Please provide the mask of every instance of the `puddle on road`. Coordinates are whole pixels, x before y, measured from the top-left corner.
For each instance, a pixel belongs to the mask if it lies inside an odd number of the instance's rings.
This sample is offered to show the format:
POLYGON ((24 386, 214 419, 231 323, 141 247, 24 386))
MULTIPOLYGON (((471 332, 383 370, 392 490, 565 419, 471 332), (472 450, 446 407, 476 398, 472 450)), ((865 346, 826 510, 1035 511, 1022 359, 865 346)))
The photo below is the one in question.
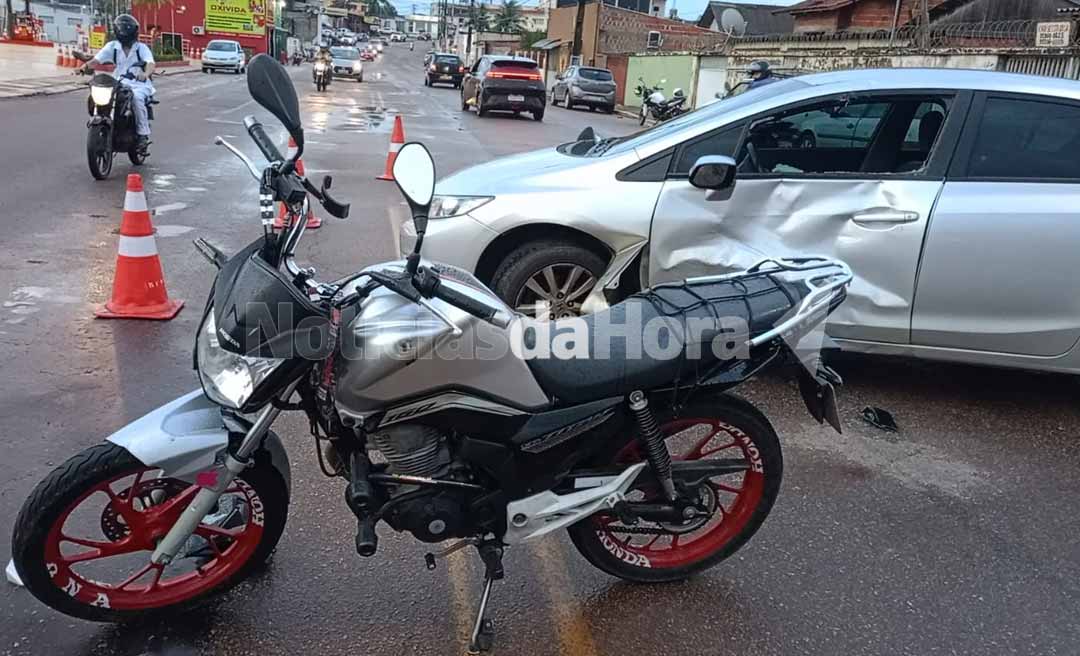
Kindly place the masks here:
POLYGON ((152 211, 153 216, 187 208, 189 204, 180 202, 174 202, 155 207, 152 211))
POLYGON ((175 175, 171 174, 156 174, 152 180, 152 184, 164 187, 171 186, 176 177, 175 175))
POLYGON ((208 189, 204 187, 193 186, 189 187, 184 187, 185 191, 194 192, 206 192, 207 190, 208 189))
POLYGON ((387 121, 387 114, 386 109, 373 106, 358 106, 347 110, 347 116, 343 123, 332 126, 333 130, 357 132, 384 132, 389 131, 391 123, 387 121))

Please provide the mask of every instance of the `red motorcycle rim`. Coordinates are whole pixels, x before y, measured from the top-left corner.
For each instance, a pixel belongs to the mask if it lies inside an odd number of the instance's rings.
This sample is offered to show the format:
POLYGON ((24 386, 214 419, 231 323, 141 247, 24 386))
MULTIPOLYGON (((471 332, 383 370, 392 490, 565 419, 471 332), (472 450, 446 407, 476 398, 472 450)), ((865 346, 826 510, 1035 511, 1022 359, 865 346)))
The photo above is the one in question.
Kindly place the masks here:
POLYGON ((203 522, 194 533, 205 539, 211 557, 191 570, 170 575, 174 566, 152 565, 150 556, 157 543, 169 530, 200 488, 181 481, 147 476, 157 469, 142 468, 112 477, 85 492, 56 518, 45 540, 44 561, 52 583, 77 601, 88 605, 119 610, 147 610, 181 603, 199 596, 222 584, 248 561, 259 545, 263 530, 263 505, 254 488, 238 477, 224 495, 235 495, 246 507, 244 526, 225 528, 203 522), (65 532, 65 523, 90 497, 99 496, 103 492, 109 500, 102 512, 102 537, 90 539, 65 532), (78 569, 80 564, 142 552, 146 555, 134 565, 117 566, 115 581, 105 582, 78 569), (156 505, 146 506, 138 501, 144 496, 164 487, 163 481, 180 491, 156 505), (112 540, 105 533, 107 511, 116 514, 113 523, 124 535, 112 540), (133 482, 118 492, 113 484, 133 477, 133 482))
MULTIPOLYGON (((764 464, 757 447, 745 432, 716 418, 680 418, 661 427, 672 451, 672 460, 697 460, 713 457, 729 459, 741 456, 747 462, 747 469, 739 474, 710 479, 708 483, 715 511, 708 521, 698 528, 683 534, 642 535, 620 532, 617 519, 610 516, 598 516, 595 520, 598 538, 605 550, 628 564, 655 569, 685 567, 704 559, 722 549, 739 535, 751 520, 764 494, 764 464), (680 453, 672 449, 671 438, 699 426, 707 427, 707 436, 696 440, 691 448, 680 453)), ((616 459, 620 462, 635 462, 641 460, 636 443, 627 446, 616 459)), ((644 522, 638 525, 654 528, 656 524, 644 522)))

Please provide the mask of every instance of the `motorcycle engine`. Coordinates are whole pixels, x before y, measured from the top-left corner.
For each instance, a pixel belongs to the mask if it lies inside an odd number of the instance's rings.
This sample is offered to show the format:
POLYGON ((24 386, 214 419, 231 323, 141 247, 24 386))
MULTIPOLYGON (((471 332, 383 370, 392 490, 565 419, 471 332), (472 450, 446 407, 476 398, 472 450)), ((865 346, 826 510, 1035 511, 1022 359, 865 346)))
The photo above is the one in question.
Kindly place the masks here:
MULTIPOLYGON (((454 537, 464 537, 467 533, 465 495, 463 491, 403 485, 397 487, 387 503, 390 507, 383 519, 397 531, 408 531, 421 541, 435 543, 454 537)), ((370 434, 371 443, 388 462, 388 473, 429 478, 448 477, 451 470, 451 459, 445 435, 436 429, 419 424, 405 423, 370 434)))

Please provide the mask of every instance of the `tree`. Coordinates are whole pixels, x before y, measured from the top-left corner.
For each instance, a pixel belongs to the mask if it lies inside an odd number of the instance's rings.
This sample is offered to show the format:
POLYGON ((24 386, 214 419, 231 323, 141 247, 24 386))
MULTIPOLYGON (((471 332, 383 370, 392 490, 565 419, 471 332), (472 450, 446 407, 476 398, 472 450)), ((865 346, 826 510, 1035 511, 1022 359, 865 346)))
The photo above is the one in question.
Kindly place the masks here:
POLYGON ((486 32, 490 31, 489 15, 486 9, 480 5, 472 5, 468 11, 466 21, 466 28, 470 29, 474 32, 486 32))
POLYGON ((495 31, 503 33, 520 33, 523 31, 521 6, 518 0, 504 0, 497 12, 494 21, 495 31))
POLYGON ((378 17, 385 18, 393 18, 398 16, 397 10, 394 4, 389 0, 371 0, 368 8, 368 12, 378 17))

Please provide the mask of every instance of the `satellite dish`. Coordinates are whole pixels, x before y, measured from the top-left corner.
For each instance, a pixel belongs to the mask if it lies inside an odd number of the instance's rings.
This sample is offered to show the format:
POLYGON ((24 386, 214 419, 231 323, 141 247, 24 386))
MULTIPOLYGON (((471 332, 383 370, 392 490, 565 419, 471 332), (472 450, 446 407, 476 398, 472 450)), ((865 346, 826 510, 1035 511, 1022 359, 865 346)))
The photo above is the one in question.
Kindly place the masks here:
POLYGON ((736 8, 727 8, 721 13, 720 20, 721 31, 734 36, 744 36, 748 22, 736 8))

